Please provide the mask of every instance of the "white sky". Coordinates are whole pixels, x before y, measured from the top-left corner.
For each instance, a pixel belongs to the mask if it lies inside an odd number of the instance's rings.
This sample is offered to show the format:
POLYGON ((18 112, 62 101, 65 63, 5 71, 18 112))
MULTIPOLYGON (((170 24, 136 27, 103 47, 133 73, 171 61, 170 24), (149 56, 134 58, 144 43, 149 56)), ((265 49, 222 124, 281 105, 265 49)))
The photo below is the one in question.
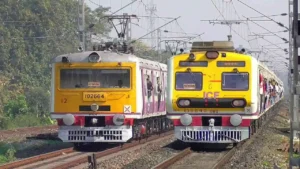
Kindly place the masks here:
MULTIPOLYGON (((229 32, 229 27, 227 26, 218 24, 214 25, 200 20, 208 20, 223 19, 213 3, 214 2, 225 18, 228 19, 235 20, 240 19, 245 20, 244 16, 248 17, 261 16, 260 14, 242 4, 239 0, 217 0, 153 0, 157 10, 156 15, 163 17, 174 17, 182 16, 178 21, 180 28, 175 22, 163 28, 164 29, 174 32, 182 32, 193 33, 199 34, 204 32, 205 34, 200 37, 205 41, 218 40, 227 40, 227 36, 229 32)), ((235 45, 237 48, 240 44, 248 48, 252 47, 252 50, 258 50, 257 48, 262 46, 271 50, 266 54, 259 57, 265 60, 280 60, 281 62, 276 62, 276 67, 283 67, 281 63, 285 61, 284 57, 289 57, 281 50, 289 47, 288 44, 276 36, 264 36, 265 40, 261 39, 257 40, 252 40, 249 45, 248 40, 256 38, 253 36, 247 36, 254 33, 264 33, 268 32, 265 28, 272 32, 276 32, 286 30, 271 21, 257 21, 256 23, 262 26, 262 28, 250 22, 245 22, 239 25, 233 25, 233 30, 232 34, 235 45), (277 46, 273 46, 269 42, 279 45, 277 46), (243 38, 239 37, 235 32, 241 35, 243 38), (278 46, 282 48, 278 50, 278 46)), ((284 0, 240 0, 244 3, 254 8, 258 11, 266 15, 277 15, 283 13, 288 13, 288 1, 284 0)), ((85 0, 87 5, 93 9, 99 4, 105 7, 111 7, 111 12, 114 12, 132 1, 133 0, 85 0)), ((126 13, 146 16, 150 16, 145 10, 144 4, 150 4, 149 0, 142 0, 143 3, 139 1, 117 13, 118 14, 126 13)), ((138 38, 144 35, 148 32, 149 26, 147 18, 141 18, 139 22, 135 21, 139 26, 133 25, 133 38, 138 38)), ((288 16, 273 16, 271 18, 283 24, 288 27, 288 16)), ((161 19, 156 19, 155 28, 167 22, 161 19)), ((277 33, 278 36, 288 39, 288 32, 277 33)), ((184 34, 177 34, 163 33, 162 36, 184 36, 184 34)), ((267 20, 267 18, 253 18, 253 20, 267 20)), ((117 34, 113 33, 110 35, 114 36, 117 34)), ((151 43, 147 41, 149 45, 151 43)))

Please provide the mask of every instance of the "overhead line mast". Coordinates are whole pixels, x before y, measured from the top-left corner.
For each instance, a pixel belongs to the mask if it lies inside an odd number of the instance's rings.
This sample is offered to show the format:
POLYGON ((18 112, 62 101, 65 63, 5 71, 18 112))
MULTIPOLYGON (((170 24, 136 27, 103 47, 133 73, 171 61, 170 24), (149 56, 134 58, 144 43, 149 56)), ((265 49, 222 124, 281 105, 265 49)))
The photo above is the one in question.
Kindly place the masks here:
POLYGON ((151 48, 154 48, 156 45, 156 32, 152 30, 155 30, 155 13, 157 10, 153 0, 150 0, 150 2, 146 7, 146 11, 150 12, 149 13, 149 26, 151 33, 151 48))
POLYGON ((78 0, 78 29, 79 37, 80 43, 79 41, 79 46, 78 50, 83 51, 85 51, 86 47, 85 38, 85 0, 78 0))
POLYGON ((240 24, 242 23, 241 21, 229 20, 221 20, 223 21, 217 20, 201 20, 204 21, 209 21, 210 24, 214 24, 227 25, 229 26, 229 35, 226 37, 228 37, 228 41, 231 41, 232 39, 232 25, 236 24, 240 24))

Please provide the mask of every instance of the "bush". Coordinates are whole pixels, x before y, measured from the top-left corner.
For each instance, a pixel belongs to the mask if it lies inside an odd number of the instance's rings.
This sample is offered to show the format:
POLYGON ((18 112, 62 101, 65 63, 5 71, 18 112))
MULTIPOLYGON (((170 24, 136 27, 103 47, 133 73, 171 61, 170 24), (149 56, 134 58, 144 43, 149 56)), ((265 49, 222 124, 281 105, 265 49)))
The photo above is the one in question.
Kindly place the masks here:
POLYGON ((1 145, 0 143, 0 164, 10 162, 16 160, 15 154, 16 152, 15 148, 10 144, 6 144, 2 143, 1 145))
POLYGON ((14 118, 13 119, 9 118, 5 118, 0 124, 0 128, 5 129, 11 129, 25 127, 41 126, 46 125, 50 125, 52 124, 48 117, 37 117, 31 114, 22 114, 18 115, 14 118))

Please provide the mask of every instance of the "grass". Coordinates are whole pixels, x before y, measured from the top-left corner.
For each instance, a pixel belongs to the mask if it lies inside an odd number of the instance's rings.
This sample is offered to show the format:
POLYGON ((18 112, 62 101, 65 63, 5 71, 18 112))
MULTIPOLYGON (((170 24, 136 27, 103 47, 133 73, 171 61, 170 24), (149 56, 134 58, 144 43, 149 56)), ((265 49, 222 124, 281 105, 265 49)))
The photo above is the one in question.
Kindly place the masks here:
POLYGON ((26 142, 22 142, 6 143, 1 142, 0 145, 0 165, 6 163, 16 160, 16 155, 17 151, 25 151, 23 150, 29 151, 34 148, 40 147, 41 148, 48 146, 54 145, 55 146, 63 144, 61 143, 63 142, 52 140, 43 140, 43 142, 39 142, 32 144, 27 144, 26 146, 26 142))
POLYGON ((27 127, 42 126, 49 125, 53 124, 53 121, 48 117, 38 117, 32 114, 24 114, 16 116, 14 119, 4 118, 0 118, 0 129, 5 129, 5 130, 9 129, 13 129, 18 128, 27 127))
POLYGON ((263 166, 267 166, 266 167, 270 166, 270 163, 268 161, 264 161, 263 164, 263 166))
POLYGON ((16 150, 13 144, 8 144, 0 143, 0 164, 1 164, 13 161, 17 158, 15 156, 16 150))

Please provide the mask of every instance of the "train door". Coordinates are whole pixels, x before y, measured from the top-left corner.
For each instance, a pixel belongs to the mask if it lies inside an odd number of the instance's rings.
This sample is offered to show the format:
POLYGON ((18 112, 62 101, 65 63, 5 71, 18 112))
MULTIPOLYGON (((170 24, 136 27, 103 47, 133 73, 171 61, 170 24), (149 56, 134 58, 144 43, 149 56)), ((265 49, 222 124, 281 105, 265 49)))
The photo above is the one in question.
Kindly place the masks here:
POLYGON ((151 70, 143 69, 142 68, 142 73, 143 95, 143 115, 145 115, 153 113, 154 107, 153 100, 154 102, 153 95, 153 75, 152 77, 153 72, 151 70))
POLYGON ((162 75, 163 79, 163 92, 162 96, 163 100, 162 105, 162 110, 165 111, 166 111, 166 104, 167 90, 167 72, 163 72, 163 77, 162 75))
POLYGON ((154 83, 155 88, 154 92, 155 90, 155 98, 154 102, 155 104, 154 108, 154 112, 161 112, 164 110, 163 107, 164 102, 163 104, 164 99, 163 97, 164 85, 164 81, 163 83, 164 79, 163 74, 161 71, 155 71, 154 83))
POLYGON ((165 104, 164 100, 165 102, 164 94, 165 88, 164 90, 165 85, 164 78, 164 73, 160 71, 155 73, 157 74, 156 77, 156 83, 155 87, 156 91, 156 104, 155 108, 156 112, 163 112, 164 110, 165 105, 163 104, 165 104))

